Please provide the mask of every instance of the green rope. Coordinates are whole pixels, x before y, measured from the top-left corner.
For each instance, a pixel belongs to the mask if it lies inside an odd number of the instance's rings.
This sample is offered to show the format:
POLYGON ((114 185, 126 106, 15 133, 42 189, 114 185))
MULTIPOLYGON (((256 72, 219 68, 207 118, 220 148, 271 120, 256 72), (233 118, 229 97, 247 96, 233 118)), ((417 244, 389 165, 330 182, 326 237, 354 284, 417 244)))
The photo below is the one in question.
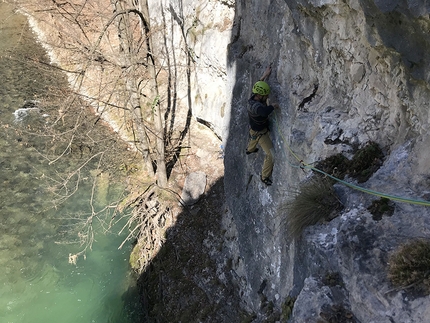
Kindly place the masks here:
POLYGON ((412 204, 424 206, 430 206, 430 201, 420 200, 401 197, 383 193, 361 187, 357 185, 347 182, 329 174, 323 171, 303 162, 294 152, 286 142, 287 142, 284 137, 280 130, 279 125, 277 118, 276 111, 275 114, 275 121, 278 132, 284 143, 284 144, 288 149, 291 154, 296 158, 301 165, 293 164, 288 160, 287 155, 284 148, 283 150, 286 156, 287 161, 291 166, 295 168, 308 169, 318 172, 342 184, 359 191, 372 195, 384 198, 395 201, 412 204))

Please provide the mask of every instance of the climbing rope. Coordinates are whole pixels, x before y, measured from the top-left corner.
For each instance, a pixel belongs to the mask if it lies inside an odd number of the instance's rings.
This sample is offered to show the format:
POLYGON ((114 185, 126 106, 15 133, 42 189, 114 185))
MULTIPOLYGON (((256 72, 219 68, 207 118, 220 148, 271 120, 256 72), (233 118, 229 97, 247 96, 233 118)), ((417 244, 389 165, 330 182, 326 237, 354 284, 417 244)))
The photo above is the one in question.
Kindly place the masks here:
POLYGON ((347 182, 327 173, 308 164, 303 161, 291 148, 287 143, 280 129, 278 121, 276 111, 275 114, 275 122, 278 133, 282 139, 284 144, 287 148, 291 155, 297 158, 298 164, 294 164, 288 159, 287 152, 283 149, 286 159, 290 166, 296 168, 307 169, 318 172, 344 185, 356 190, 372 195, 384 198, 395 201, 412 204, 424 206, 430 206, 430 201, 421 200, 413 199, 387 194, 364 188, 360 186, 347 182))

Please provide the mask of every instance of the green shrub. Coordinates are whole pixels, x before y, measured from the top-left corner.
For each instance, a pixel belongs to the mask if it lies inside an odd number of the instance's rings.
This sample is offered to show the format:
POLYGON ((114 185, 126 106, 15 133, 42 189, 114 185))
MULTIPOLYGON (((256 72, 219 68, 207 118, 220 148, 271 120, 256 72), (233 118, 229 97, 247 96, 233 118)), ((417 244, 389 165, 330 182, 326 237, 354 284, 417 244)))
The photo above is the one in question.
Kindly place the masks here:
POLYGON ((286 322, 291 316, 294 306, 295 300, 296 302, 296 297, 287 296, 287 297, 282 305, 282 311, 281 318, 281 322, 286 322))
POLYGON ((353 323, 357 322, 352 312, 342 304, 333 304, 331 305, 327 304, 323 304, 320 311, 319 315, 320 319, 316 322, 327 323, 353 323))
POLYGON ((389 278, 394 285, 403 289, 413 288, 417 291, 423 292, 427 295, 430 294, 430 241, 422 239, 417 239, 402 246, 393 254, 391 256, 389 260, 388 275, 389 278))
POLYGON ((331 287, 338 286, 344 286, 344 284, 341 276, 339 272, 327 272, 323 278, 322 279, 322 283, 327 286, 331 287))
POLYGON ((299 192, 296 193, 294 199, 281 208, 287 212, 287 228, 290 234, 294 238, 298 238, 306 227, 324 221, 328 221, 337 216, 337 212, 342 209, 342 205, 335 193, 331 182, 328 180, 319 176, 314 176, 310 181, 302 185, 299 192))
POLYGON ((385 198, 380 198, 380 199, 372 201, 372 204, 367 208, 372 215, 373 219, 377 221, 381 220, 384 215, 388 216, 392 216, 394 212, 394 204, 389 199, 385 198))

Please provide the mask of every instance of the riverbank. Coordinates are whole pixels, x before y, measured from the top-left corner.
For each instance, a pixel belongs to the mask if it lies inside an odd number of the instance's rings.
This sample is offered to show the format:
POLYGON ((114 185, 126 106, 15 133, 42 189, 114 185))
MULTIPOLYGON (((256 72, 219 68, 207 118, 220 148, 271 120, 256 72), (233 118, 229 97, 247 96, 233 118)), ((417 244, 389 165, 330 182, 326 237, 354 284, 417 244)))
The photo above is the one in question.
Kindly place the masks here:
MULTIPOLYGON (((176 202, 171 205, 171 222, 164 238, 164 243, 138 279, 137 295, 132 289, 125 295, 142 298, 148 319, 162 316, 168 321, 175 321, 179 317, 184 321, 191 321, 197 318, 205 319, 211 317, 215 320, 223 321, 227 320, 234 321, 244 314, 239 311, 239 298, 230 282, 229 271, 225 269, 231 264, 224 258, 223 245, 225 230, 223 226, 224 203, 223 186, 223 152, 220 140, 211 130, 191 118, 187 134, 176 162, 171 171, 169 182, 170 195, 175 201, 181 195, 187 176, 194 172, 203 172, 206 177, 206 190, 197 204, 184 207, 176 202)), ((143 191, 152 182, 144 180, 145 176, 136 160, 136 164, 132 163, 123 165, 128 170, 127 183, 129 192, 143 191)), ((56 54, 56 50, 45 44, 45 48, 50 54, 51 61, 62 67, 60 58, 66 54, 56 54)), ((39 36, 43 44, 48 37, 34 19, 30 19, 33 29, 39 36)), ((103 113, 104 120, 117 132, 121 132, 109 115, 103 113)), ((69 83, 73 88, 74 78, 69 78, 69 83)))
MULTIPOLYGON (((73 41, 79 42, 80 35, 75 34, 72 29, 68 30, 67 19, 67 15, 63 16, 59 13, 58 20, 53 19, 53 16, 43 14, 44 10, 41 10, 42 3, 37 4, 24 2, 16 4, 16 11, 26 17, 30 27, 39 43, 45 50, 52 66, 62 71, 67 78, 71 90, 77 93, 81 99, 85 100, 91 109, 93 114, 97 116, 128 145, 129 150, 136 150, 133 131, 126 124, 125 115, 120 113, 121 110, 116 109, 116 102, 111 103, 105 98, 114 96, 114 89, 100 89, 99 80, 111 77, 114 84, 117 76, 113 71, 106 70, 99 64, 92 64, 91 59, 85 51, 87 49, 85 45, 81 44, 82 48, 74 47, 73 41)), ((95 44, 99 32, 95 26, 95 30, 91 30, 91 26, 88 26, 88 36, 94 38, 95 44)), ((64 114, 67 112, 60 109, 59 114, 64 114)), ((110 13, 107 10, 105 14, 110 13)), ((78 32, 84 32, 82 29, 78 32)))

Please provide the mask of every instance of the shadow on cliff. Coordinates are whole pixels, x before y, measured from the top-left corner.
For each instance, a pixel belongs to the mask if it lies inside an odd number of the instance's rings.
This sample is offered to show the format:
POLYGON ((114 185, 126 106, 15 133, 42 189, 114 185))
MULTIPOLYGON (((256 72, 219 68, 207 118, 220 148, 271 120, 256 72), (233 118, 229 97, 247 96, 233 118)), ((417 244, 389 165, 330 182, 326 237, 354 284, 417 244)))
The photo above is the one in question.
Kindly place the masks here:
MULTIPOLYGON (((233 80, 230 123, 228 127, 228 136, 225 147, 225 187, 226 205, 237 228, 237 236, 235 242, 237 249, 237 256, 243 264, 243 271, 238 271, 242 276, 233 278, 241 282, 242 301, 255 315, 253 322, 271 322, 280 321, 282 317, 282 305, 289 302, 281 296, 286 293, 289 270, 288 260, 279 265, 277 261, 289 253, 289 243, 283 227, 281 216, 276 216, 276 204, 284 197, 285 181, 284 175, 280 174, 284 161, 280 158, 276 160, 274 172, 275 184, 268 188, 259 180, 265 155, 261 148, 258 153, 247 156, 245 152, 249 136, 249 127, 247 111, 247 102, 251 95, 253 85, 261 76, 270 63, 274 64, 269 81, 272 91, 269 98, 278 103, 282 96, 276 76, 276 65, 279 61, 279 50, 271 41, 273 36, 278 34, 277 25, 271 22, 281 21, 283 13, 275 5, 251 4, 245 1, 237 1, 235 16, 227 57, 230 70, 237 74, 230 76, 233 80), (253 12, 258 12, 258 16, 253 12), (278 274, 274 271, 279 270, 278 274)), ((271 138, 273 142, 276 138, 276 134, 272 127, 271 138)), ((234 261, 233 270, 237 269, 238 263, 234 261)))
MULTIPOLYGON (((241 147, 245 150, 248 128, 245 108, 232 115, 229 127, 229 133, 242 135, 231 135, 227 138, 226 155, 231 156, 224 162, 229 164, 228 183, 229 181, 229 191, 225 193, 224 178, 220 178, 194 206, 184 208, 178 216, 175 225, 167 231, 162 248, 138 279, 137 286, 123 295, 125 304, 132 304, 137 294, 143 307, 143 312, 131 320, 135 322, 158 322, 162 323, 185 322, 243 322, 250 321, 250 315, 241 309, 242 295, 239 295, 240 287, 232 283, 239 278, 234 276, 233 261, 227 258, 225 250, 225 233, 222 224, 225 207, 224 198, 226 194, 243 194, 243 188, 247 179, 243 176, 246 159, 243 155, 231 150, 241 147)), ((240 39, 241 25, 241 13, 247 4, 242 0, 240 4, 236 3, 235 21, 228 50, 228 64, 239 64, 238 72, 249 70, 249 59, 241 59, 254 49, 249 45, 244 45, 240 39)), ((168 109, 165 116, 167 121, 169 113, 174 121, 177 97, 174 80, 177 74, 175 66, 176 62, 167 62, 170 67, 168 109)), ((233 91, 232 110, 234 110, 236 100, 240 99, 241 103, 248 94, 248 80, 239 81, 242 75, 236 74, 233 91)), ((185 30, 183 14, 180 10, 176 12, 171 5, 169 11, 180 28, 185 42, 188 30, 185 30)), ((192 116, 192 94, 188 85, 187 120, 192 116)), ((189 54, 186 63, 187 82, 191 85, 190 76, 192 61, 189 54)), ((172 123, 168 124, 166 138, 173 133, 172 123)), ((181 140, 188 129, 188 121, 182 133, 181 140)), ((175 157, 169 167, 169 174, 176 161, 175 157)), ((254 254, 254 246, 250 243, 250 254, 254 254)), ((246 217, 247 212, 241 212, 241 217, 246 217)), ((249 210, 252 205, 244 207, 249 210)))
POLYGON ((227 268, 229 262, 223 256, 224 233, 222 228, 223 204, 223 178, 220 178, 195 205, 183 208, 182 212, 178 215, 176 224, 168 230, 165 237, 165 241, 161 249, 138 279, 137 286, 123 295, 123 299, 128 312, 135 311, 132 322, 240 322, 239 299, 234 287, 230 283, 230 272, 227 268), (136 308, 131 307, 138 294, 145 310, 139 315, 136 308))

